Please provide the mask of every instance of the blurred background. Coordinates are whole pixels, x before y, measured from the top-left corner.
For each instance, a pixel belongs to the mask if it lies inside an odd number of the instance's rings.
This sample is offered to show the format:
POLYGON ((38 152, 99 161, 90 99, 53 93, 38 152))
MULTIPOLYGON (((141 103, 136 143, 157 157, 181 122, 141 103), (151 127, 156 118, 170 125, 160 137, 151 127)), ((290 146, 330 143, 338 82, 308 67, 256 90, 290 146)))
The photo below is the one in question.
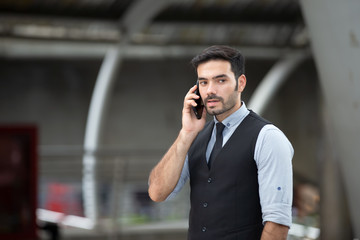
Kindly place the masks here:
POLYGON ((147 185, 149 173, 175 139, 181 126, 181 113, 184 94, 195 84, 196 75, 189 63, 192 57, 207 47, 216 44, 229 45, 239 49, 246 58, 246 74, 248 81, 243 99, 249 107, 282 129, 294 146, 295 154, 293 161, 294 179, 293 223, 288 239, 358 239, 360 235, 360 193, 358 188, 360 163, 360 67, 360 2, 353 0, 317 0, 137 0, 1 0, 0 8, 0 239, 142 239, 186 239, 189 204, 189 186, 185 187, 176 199, 162 203, 154 203, 148 198, 147 185))

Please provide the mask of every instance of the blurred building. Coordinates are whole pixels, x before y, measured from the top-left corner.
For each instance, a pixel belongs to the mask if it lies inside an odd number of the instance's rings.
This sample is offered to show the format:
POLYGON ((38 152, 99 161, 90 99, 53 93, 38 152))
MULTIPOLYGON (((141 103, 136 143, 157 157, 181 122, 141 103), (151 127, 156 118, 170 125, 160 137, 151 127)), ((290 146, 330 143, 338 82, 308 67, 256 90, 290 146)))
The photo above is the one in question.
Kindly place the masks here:
MULTIPOLYGON (((168 1, 92 0, 69 1, 65 0, 39 1, 0 1, 0 125, 8 126, 32 124, 38 127, 38 221, 59 224, 61 239, 186 239, 188 207, 188 187, 174 200, 159 204, 151 202, 147 194, 147 178, 152 167, 157 163, 176 137, 181 125, 181 112, 184 94, 195 82, 196 75, 189 63, 192 57, 208 46, 216 44, 231 45, 241 50, 246 58, 247 87, 243 96, 245 102, 284 131, 294 146, 294 187, 298 190, 299 203, 294 205, 294 226, 290 231, 289 239, 346 239, 359 238, 360 224, 357 217, 360 210, 356 204, 360 194, 355 184, 359 179, 355 172, 360 168, 357 157, 359 128, 355 121, 359 120, 360 83, 358 70, 360 29, 355 23, 360 18, 355 14, 360 7, 355 1, 347 0, 341 6, 334 1, 313 3, 308 0, 240 0, 219 1, 175 0, 168 1), (332 74, 345 72, 342 86, 337 86, 332 74), (339 9, 337 18, 331 15, 332 9, 339 9), (341 31, 348 28, 347 39, 341 31), (299 190, 304 186, 309 186, 305 191, 299 190), (338 61, 330 61, 338 56, 338 61)), ((46 239, 45 231, 39 230, 40 239, 46 239)))

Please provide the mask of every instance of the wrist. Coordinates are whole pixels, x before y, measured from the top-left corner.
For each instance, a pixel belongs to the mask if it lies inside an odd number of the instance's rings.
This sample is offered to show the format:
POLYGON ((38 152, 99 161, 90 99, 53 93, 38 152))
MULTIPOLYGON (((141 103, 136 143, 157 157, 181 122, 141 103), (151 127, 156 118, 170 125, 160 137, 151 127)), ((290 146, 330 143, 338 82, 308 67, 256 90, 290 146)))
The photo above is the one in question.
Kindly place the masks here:
POLYGON ((179 140, 184 143, 189 143, 191 144, 192 142, 196 137, 198 133, 197 131, 193 131, 184 129, 181 129, 179 135, 179 140))

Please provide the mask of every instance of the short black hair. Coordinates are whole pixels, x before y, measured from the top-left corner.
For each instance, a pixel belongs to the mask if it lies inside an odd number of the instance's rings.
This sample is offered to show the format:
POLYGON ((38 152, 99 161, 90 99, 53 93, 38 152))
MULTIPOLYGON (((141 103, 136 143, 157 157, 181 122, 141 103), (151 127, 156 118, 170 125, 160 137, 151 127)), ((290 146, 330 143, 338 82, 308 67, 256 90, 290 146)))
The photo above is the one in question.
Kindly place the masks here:
POLYGON ((243 74, 245 74, 245 60, 242 54, 238 50, 228 46, 222 45, 215 45, 205 49, 199 54, 194 57, 191 61, 192 66, 197 70, 198 66, 201 64, 206 62, 210 60, 215 60, 219 59, 227 61, 231 64, 231 70, 233 71, 236 80, 243 74))

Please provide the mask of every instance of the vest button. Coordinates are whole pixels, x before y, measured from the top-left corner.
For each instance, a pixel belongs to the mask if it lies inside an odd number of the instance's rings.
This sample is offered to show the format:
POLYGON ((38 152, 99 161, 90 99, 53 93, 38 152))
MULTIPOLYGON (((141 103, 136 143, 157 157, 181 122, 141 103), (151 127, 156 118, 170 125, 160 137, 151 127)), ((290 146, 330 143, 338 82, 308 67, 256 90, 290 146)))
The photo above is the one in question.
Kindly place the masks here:
POLYGON ((212 182, 212 178, 208 178, 208 183, 211 183, 212 182))
POLYGON ((201 231, 202 229, 202 232, 206 232, 207 230, 207 228, 206 227, 202 227, 201 231))
POLYGON ((204 202, 203 205, 204 208, 208 207, 208 203, 206 202, 204 202))

